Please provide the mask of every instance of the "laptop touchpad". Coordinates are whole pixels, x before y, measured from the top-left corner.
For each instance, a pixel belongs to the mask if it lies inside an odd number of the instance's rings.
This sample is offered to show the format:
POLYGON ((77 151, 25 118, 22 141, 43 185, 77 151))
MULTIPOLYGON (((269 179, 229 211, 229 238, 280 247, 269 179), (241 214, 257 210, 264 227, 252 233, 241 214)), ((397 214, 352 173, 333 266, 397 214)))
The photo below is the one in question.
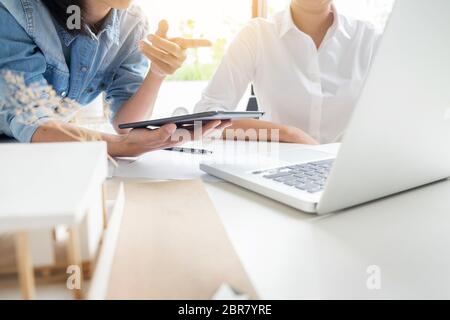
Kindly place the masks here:
POLYGON ((314 150, 310 149, 298 148, 299 149, 294 149, 282 151, 278 154, 279 160, 291 163, 299 163, 315 161, 320 161, 320 160, 333 158, 336 157, 332 154, 314 150))

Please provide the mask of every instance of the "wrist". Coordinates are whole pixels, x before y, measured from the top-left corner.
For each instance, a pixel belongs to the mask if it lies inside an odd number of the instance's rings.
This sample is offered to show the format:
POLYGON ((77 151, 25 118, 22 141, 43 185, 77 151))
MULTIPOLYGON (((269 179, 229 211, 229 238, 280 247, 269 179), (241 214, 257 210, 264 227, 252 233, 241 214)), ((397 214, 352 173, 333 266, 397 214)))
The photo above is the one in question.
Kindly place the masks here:
POLYGON ((149 76, 152 77, 157 78, 161 80, 163 80, 165 79, 167 75, 159 70, 158 68, 153 65, 150 68, 149 76))
POLYGON ((108 137, 107 145, 108 147, 108 154, 113 157, 117 157, 124 156, 126 148, 126 139, 127 135, 112 135, 108 137))

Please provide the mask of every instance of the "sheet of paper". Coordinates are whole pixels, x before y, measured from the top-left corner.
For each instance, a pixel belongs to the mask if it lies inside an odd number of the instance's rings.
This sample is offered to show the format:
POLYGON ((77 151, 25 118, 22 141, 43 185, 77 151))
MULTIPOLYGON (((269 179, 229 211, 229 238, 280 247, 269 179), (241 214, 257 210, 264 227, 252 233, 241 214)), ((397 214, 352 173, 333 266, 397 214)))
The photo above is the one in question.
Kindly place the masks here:
POLYGON ((118 167, 110 166, 112 170, 111 176, 125 178, 143 178, 151 180, 188 180, 201 179, 218 180, 199 170, 200 161, 206 161, 212 157, 208 155, 197 155, 163 150, 149 153, 138 158, 134 159, 117 159, 118 167))

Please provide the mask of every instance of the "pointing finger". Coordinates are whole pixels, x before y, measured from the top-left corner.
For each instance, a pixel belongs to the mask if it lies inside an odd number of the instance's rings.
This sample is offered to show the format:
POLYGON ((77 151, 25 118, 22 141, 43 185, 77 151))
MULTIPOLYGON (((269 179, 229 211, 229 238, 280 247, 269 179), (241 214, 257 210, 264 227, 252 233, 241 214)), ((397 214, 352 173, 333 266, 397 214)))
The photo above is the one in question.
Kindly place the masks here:
POLYGON ((210 41, 206 39, 194 39, 178 38, 174 38, 169 40, 179 45, 181 48, 185 49, 192 48, 207 47, 211 47, 212 45, 211 41, 210 41))

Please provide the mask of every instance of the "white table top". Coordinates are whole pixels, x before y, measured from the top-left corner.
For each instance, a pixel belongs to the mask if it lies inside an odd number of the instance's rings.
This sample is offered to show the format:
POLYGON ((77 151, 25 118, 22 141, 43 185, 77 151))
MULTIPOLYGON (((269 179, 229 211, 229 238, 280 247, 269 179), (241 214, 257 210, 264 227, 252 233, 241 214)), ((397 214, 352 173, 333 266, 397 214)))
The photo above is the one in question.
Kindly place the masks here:
POLYGON ((441 183, 332 215, 320 217, 303 213, 251 192, 225 182, 207 184, 207 189, 225 225, 233 244, 258 292, 263 298, 272 299, 345 299, 349 298, 368 299, 407 299, 450 298, 450 181, 441 183), (367 268, 375 264, 381 268, 381 290, 368 290, 366 283, 368 279, 367 268))
POLYGON ((80 221, 83 216, 88 205, 90 191, 93 186, 100 186, 105 179, 107 174, 106 144, 98 142, 90 143, 16 144, 0 144, 0 232, 7 232, 45 228, 49 228, 59 225, 72 225, 80 221))
MULTIPOLYGON (((267 299, 321 299, 334 298, 383 299, 450 298, 450 221, 450 180, 352 209, 342 213, 321 217, 304 213, 229 183, 207 178, 204 183, 224 223, 232 242, 260 296, 267 299), (381 290, 369 290, 366 284, 369 277, 367 267, 377 265, 381 271, 381 290)), ((335 145, 318 147, 324 151, 337 150, 335 145)), ((141 171, 146 165, 141 162, 141 171)), ((289 147, 283 144, 281 148, 289 147)))
MULTIPOLYGON (((443 182, 352 209, 342 213, 322 217, 306 214, 229 183, 207 178, 205 182, 206 188, 220 215, 232 242, 257 291, 263 299, 324 299, 328 298, 345 299, 349 298, 368 299, 413 299, 450 298, 450 218, 450 181, 443 182), (379 265, 381 272, 381 290, 369 290, 366 285, 369 276, 366 271, 370 265, 379 265)), ((145 169, 145 161, 140 163, 140 171, 132 166, 132 176, 145 169)), ((50 296, 58 297, 64 292, 56 290, 50 296)), ((119 170, 126 174, 125 161, 119 170)), ((160 153, 160 157, 166 157, 168 153, 160 153)), ((202 174, 191 172, 192 177, 202 174)), ((334 146, 324 146, 325 150, 334 146)))

